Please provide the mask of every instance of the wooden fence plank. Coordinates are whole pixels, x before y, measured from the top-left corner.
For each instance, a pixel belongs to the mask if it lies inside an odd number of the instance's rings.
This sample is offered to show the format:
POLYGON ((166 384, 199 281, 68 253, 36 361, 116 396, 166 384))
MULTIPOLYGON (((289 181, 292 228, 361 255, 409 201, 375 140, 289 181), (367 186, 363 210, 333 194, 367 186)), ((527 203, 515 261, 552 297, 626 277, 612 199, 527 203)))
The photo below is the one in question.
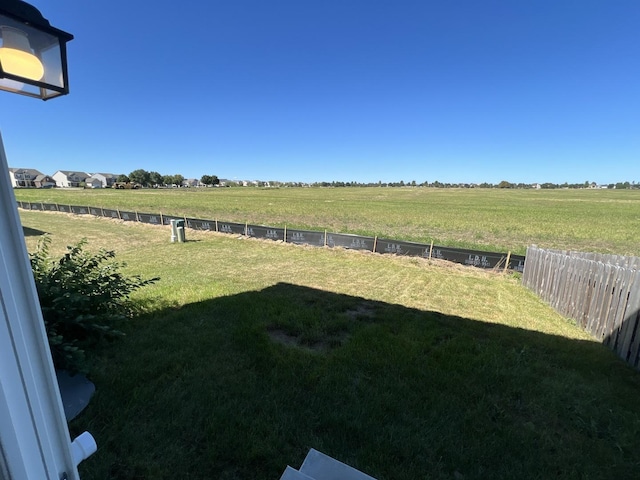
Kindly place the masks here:
POLYGON ((611 335, 615 327, 615 319, 619 310, 624 310, 623 304, 626 305, 628 289, 627 288, 628 283, 627 282, 629 276, 630 270, 622 267, 616 267, 614 283, 615 283, 610 304, 596 333, 597 337, 603 342, 611 335))
POLYGON ((596 322, 592 325, 591 334, 601 342, 602 338, 598 336, 598 332, 601 327, 604 320, 608 314, 614 295, 616 284, 617 269, 620 268, 612 264, 607 264, 605 267, 605 281, 601 288, 602 290, 594 316, 596 322))
POLYGON ((623 323, 621 326, 618 352, 623 359, 633 361, 637 355, 637 347, 632 359, 631 356, 632 344, 635 339, 636 342, 640 336, 636 334, 637 326, 638 314, 640 310, 640 271, 636 271, 636 275, 634 281, 635 288, 630 292, 629 302, 623 323))
POLYGON ((609 324, 603 334, 605 337, 605 344, 617 352, 618 344, 618 339, 621 327, 630 304, 632 290, 632 286, 634 283, 634 278, 637 273, 635 270, 625 269, 624 274, 623 284, 620 291, 620 297, 617 309, 609 324))
POLYGON ((574 275, 574 284, 570 286, 571 290, 571 318, 578 320, 580 316, 581 312, 580 296, 584 289, 583 283, 586 272, 581 259, 573 259, 572 261, 575 270, 574 275))
POLYGON ((588 328, 588 323, 592 300, 597 296, 596 286, 600 284, 602 272, 600 268, 598 268, 600 264, 583 258, 582 263, 585 275, 583 281, 583 286, 584 296, 581 307, 582 321, 583 328, 588 328))

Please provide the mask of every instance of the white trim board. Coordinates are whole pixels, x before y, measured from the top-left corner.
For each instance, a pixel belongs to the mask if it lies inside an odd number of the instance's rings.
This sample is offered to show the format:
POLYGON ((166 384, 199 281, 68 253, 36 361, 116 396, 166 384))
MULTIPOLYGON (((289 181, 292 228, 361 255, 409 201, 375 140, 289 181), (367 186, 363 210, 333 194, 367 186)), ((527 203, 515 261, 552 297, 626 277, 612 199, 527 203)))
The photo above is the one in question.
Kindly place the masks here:
POLYGON ((22 480, 61 479, 80 480, 72 455, 70 438, 64 414, 41 313, 15 200, 8 173, 8 167, 1 136, 0 137, 0 218, 4 221, 0 228, 0 463, 0 472, 8 472, 11 479, 22 480))

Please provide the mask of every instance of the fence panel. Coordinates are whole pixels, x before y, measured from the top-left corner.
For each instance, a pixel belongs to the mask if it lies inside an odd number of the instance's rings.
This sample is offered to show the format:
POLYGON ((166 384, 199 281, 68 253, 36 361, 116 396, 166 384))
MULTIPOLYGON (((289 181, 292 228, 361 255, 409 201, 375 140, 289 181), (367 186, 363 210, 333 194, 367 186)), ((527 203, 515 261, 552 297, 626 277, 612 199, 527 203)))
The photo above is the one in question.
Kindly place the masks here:
POLYGON ((58 211, 58 204, 44 203, 41 205, 43 206, 43 210, 48 211, 58 211))
POLYGON ((103 216, 103 213, 101 208, 92 207, 88 207, 89 214, 96 216, 103 216))
POLYGON ((367 237, 355 235, 335 233, 326 233, 326 246, 331 247, 340 247, 349 249, 373 251, 375 239, 374 237, 367 237))
POLYGON ((317 231, 295 230, 287 229, 286 234, 286 242, 289 243, 300 244, 304 244, 316 246, 325 246, 325 233, 317 231))
POLYGON ((119 210, 120 218, 120 219, 124 221, 137 221, 137 212, 123 211, 119 210))
POLYGON ((625 257, 612 255, 551 251, 529 246, 523 274, 523 285, 536 293, 560 313, 573 319, 583 328, 600 341, 616 352, 620 357, 635 367, 639 367, 640 353, 640 282, 640 260, 636 257, 625 257))
POLYGON ((156 214, 144 213, 139 213, 137 214, 138 218, 138 221, 142 223, 157 225, 161 225, 161 219, 160 215, 156 214))
MULTIPOLYGON (((428 245, 418 243, 384 239, 377 239, 375 251, 376 253, 387 254, 404 255, 421 257, 425 258, 429 258, 429 250, 430 246, 428 245)), ((443 258, 439 253, 437 254, 441 256, 433 256, 433 258, 443 258)))
POLYGON ((190 218, 185 219, 187 223, 187 227, 195 230, 214 231, 216 230, 216 225, 214 221, 208 220, 196 219, 190 218))
POLYGON ((246 235, 250 237, 268 239, 276 241, 284 241, 284 228, 277 228, 265 226, 251 225, 246 225, 246 235))
POLYGON ((77 214, 81 215, 88 214, 88 207, 86 206, 82 206, 72 205, 68 208, 70 208, 70 213, 77 214))
POLYGON ((228 222, 223 222, 217 221, 217 231, 222 233, 226 233, 240 235, 245 235, 246 225, 244 224, 228 222))
POLYGON ((109 218, 118 219, 120 218, 118 210, 108 209, 102 209, 103 215, 105 217, 109 218))
POLYGON ((171 220, 185 220, 185 218, 180 216, 163 215, 159 215, 161 216, 161 221, 162 225, 169 225, 171 224, 171 220))

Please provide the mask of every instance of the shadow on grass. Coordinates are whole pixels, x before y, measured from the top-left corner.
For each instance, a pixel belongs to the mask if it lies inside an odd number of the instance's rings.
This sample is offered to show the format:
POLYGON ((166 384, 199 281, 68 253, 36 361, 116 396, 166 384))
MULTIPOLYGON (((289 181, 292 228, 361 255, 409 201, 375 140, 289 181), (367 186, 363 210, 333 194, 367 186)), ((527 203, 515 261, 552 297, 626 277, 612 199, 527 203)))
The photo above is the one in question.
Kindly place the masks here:
POLYGON ((30 236, 41 236, 46 234, 47 232, 32 228, 23 226, 23 232, 25 237, 30 236))
POLYGON ((640 461, 637 439, 640 432, 640 382, 636 373, 598 343, 574 340, 287 284, 278 284, 265 289, 164 310, 137 320, 124 338, 104 351, 92 377, 98 390, 90 406, 72 425, 72 431, 90 430, 97 438, 99 452, 81 465, 82 479, 176 478, 205 479, 278 479, 287 464, 298 466, 311 446, 354 466, 379 479, 473 478, 634 478, 640 461))

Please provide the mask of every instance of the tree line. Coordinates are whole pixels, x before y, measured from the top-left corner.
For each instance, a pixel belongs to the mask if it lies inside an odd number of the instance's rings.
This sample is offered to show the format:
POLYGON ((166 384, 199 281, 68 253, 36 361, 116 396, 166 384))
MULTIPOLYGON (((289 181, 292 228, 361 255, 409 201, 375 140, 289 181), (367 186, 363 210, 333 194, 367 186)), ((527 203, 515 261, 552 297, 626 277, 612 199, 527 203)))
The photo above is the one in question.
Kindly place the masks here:
MULTIPOLYGON (((582 183, 552 183, 548 182, 544 183, 514 183, 504 180, 496 184, 487 182, 477 183, 458 183, 440 182, 436 180, 432 182, 427 181, 420 183, 415 181, 383 182, 382 181, 363 183, 355 181, 347 182, 342 181, 322 182, 316 182, 302 185, 297 182, 287 183, 282 183, 281 186, 300 186, 323 187, 404 187, 408 186, 413 187, 446 188, 489 188, 512 189, 573 189, 596 188, 623 189, 640 189, 640 183, 634 182, 622 182, 599 185, 594 182, 587 181, 582 183)), ((270 182, 272 186, 278 182, 270 182)))
MULTIPOLYGON (((117 177, 116 181, 120 183, 133 183, 138 184, 144 187, 165 186, 182 186, 185 179, 183 175, 179 174, 169 175, 163 175, 155 171, 147 171, 143 169, 136 169, 127 175, 122 174, 117 177)), ((203 175, 199 180, 201 184, 208 185, 218 185, 220 182, 216 175, 203 175)))
MULTIPOLYGON (((243 186, 247 185, 261 187, 381 187, 408 187, 453 188, 489 188, 512 189, 573 189, 596 188, 623 189, 640 189, 640 183, 628 181, 599 185, 594 182, 587 181, 580 183, 553 183, 549 182, 541 183, 514 183, 504 180, 496 184, 487 182, 477 183, 455 183, 435 181, 425 181, 420 183, 415 180, 405 181, 401 180, 397 182, 365 182, 351 181, 291 182, 269 181, 253 181, 249 182, 237 181, 226 181, 226 186, 243 186)), ((182 186, 185 179, 182 174, 162 175, 155 171, 147 171, 143 169, 137 169, 126 175, 119 175, 116 181, 123 183, 135 183, 144 187, 165 186, 182 186)), ((200 184, 210 186, 220 185, 220 179, 215 175, 203 175, 199 180, 200 184)))

